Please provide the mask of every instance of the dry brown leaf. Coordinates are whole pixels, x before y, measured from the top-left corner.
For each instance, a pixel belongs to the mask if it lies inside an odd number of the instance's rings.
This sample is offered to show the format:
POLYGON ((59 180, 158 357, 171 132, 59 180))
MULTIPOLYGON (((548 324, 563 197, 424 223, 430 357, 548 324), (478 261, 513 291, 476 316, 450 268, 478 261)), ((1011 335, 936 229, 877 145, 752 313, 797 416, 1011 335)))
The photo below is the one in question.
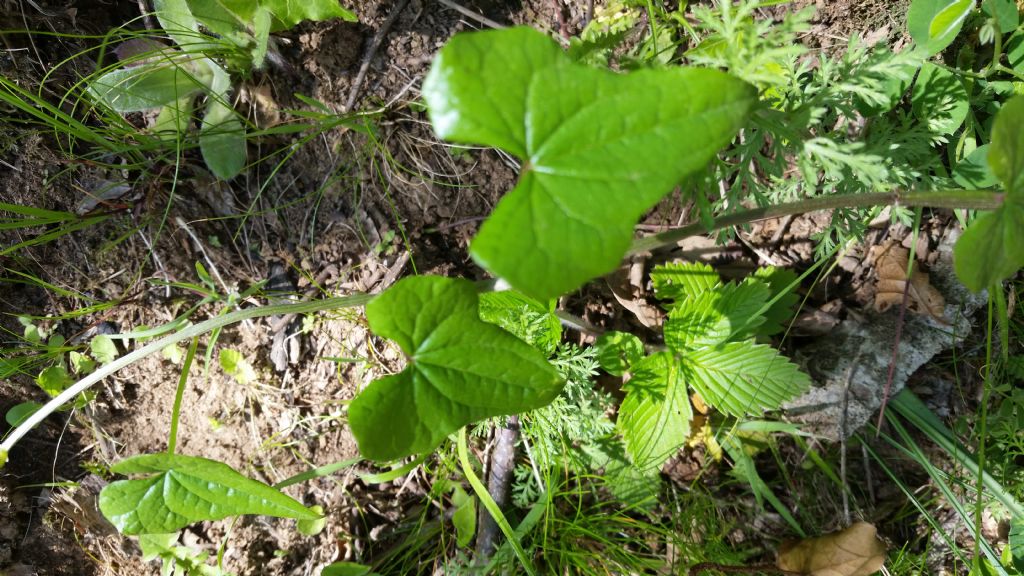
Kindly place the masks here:
POLYGON ((941 322, 948 323, 944 317, 945 302, 941 293, 930 284, 929 276, 916 265, 911 276, 910 287, 906 289, 907 267, 910 251, 890 241, 872 249, 877 277, 875 307, 877 311, 883 312, 894 306, 903 305, 904 290, 907 289, 907 308, 912 312, 929 315, 941 322))
POLYGON ((780 550, 776 565, 781 570, 812 576, 870 576, 882 568, 886 557, 886 547, 877 537, 877 530, 871 523, 857 522, 844 530, 835 533, 784 545, 780 550))

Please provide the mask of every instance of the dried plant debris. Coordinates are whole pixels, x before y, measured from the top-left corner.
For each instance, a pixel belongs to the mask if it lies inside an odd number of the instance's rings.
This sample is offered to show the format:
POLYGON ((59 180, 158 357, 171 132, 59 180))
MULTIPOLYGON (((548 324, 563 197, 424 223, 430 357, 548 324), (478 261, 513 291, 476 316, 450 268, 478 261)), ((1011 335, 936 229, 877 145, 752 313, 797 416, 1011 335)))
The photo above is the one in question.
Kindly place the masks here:
POLYGON ((866 522, 858 522, 839 532, 786 544, 780 549, 777 564, 780 570, 812 576, 870 576, 882 568, 886 557, 886 546, 878 539, 876 527, 866 522))
POLYGON ((930 284, 929 275, 921 269, 920 264, 915 262, 908 281, 908 268, 910 264, 910 251, 890 240, 871 249, 871 255, 874 260, 877 277, 875 301, 875 309, 879 312, 884 312, 893 307, 902 307, 905 297, 908 311, 920 314, 926 314, 944 323, 948 323, 944 317, 945 300, 940 292, 930 284))
MULTIPOLYGON (((971 294, 955 277, 952 261, 952 248, 960 232, 951 226, 937 249, 937 257, 930 274, 917 281, 919 314, 905 314, 902 334, 897 340, 897 326, 899 322, 899 306, 883 306, 881 310, 867 310, 864 314, 852 315, 830 334, 807 346, 797 356, 817 384, 805 394, 783 406, 789 417, 810 431, 832 440, 848 437, 869 421, 885 400, 885 390, 894 349, 898 339, 899 349, 889 394, 890 398, 902 390, 910 376, 936 355, 954 346, 971 332, 971 315, 984 304, 986 295, 971 294), (940 313, 938 302, 945 302, 940 313)), ((906 278, 904 255, 894 254, 890 259, 903 261, 902 278, 906 278)), ((898 304, 903 304, 901 290, 898 304)), ((890 246, 889 251, 902 249, 890 246)))

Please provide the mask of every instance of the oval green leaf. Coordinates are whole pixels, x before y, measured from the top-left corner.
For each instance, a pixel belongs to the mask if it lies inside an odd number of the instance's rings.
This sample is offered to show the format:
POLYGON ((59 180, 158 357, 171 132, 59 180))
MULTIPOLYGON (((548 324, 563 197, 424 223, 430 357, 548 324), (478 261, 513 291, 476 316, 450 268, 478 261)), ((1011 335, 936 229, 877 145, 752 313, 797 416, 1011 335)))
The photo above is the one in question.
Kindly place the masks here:
POLYGON ((89 83, 88 91, 92 97, 119 113, 124 113, 151 109, 171 104, 180 99, 195 95, 206 86, 196 74, 196 69, 190 64, 170 58, 165 58, 160 61, 127 68, 115 69, 104 74, 89 83))
POLYGON ((265 484, 245 477, 223 463, 199 457, 167 454, 150 454, 129 458, 111 466, 111 471, 122 474, 148 474, 147 478, 113 482, 102 490, 99 499, 99 507, 104 516, 125 535, 173 533, 192 523, 205 520, 217 520, 236 515, 257 514, 306 520, 316 520, 320 516, 288 496, 265 484))
POLYGON ((989 143, 977 148, 965 157, 955 166, 952 176, 954 181, 960 186, 966 189, 983 189, 992 187, 999 183, 988 162, 989 143))
POLYGON ((915 115, 928 126, 930 132, 936 135, 948 135, 956 131, 965 121, 970 105, 967 91, 962 82, 951 72, 932 63, 924 63, 912 89, 912 108, 915 115))
POLYGON ((1024 265, 1024 207, 1008 202, 996 210, 981 215, 969 225, 954 247, 954 265, 957 275, 965 286, 976 293, 984 290, 1012 275, 1024 265))
POLYGON ((915 43, 919 46, 930 56, 938 53, 952 43, 961 29, 965 19, 974 8, 974 0, 913 0, 907 14, 907 24, 908 30, 915 43))
POLYGON ((475 285, 465 280, 426 276, 403 279, 367 305, 366 315, 373 333, 395 341, 408 357, 408 366, 401 373, 381 378, 372 383, 349 404, 349 422, 364 457, 375 460, 390 460, 432 450, 450 434, 469 423, 489 417, 517 413, 541 407, 552 401, 561 392, 563 381, 541 353, 506 331, 480 319, 475 285))
POLYGON ((1024 96, 1017 96, 1008 101, 999 112, 993 126, 988 161, 993 173, 1002 181, 1008 200, 1024 204, 1024 96))
POLYGON ((704 167, 735 135, 757 97, 754 87, 716 70, 672 68, 620 74, 573 63, 549 37, 528 28, 513 29, 457 35, 440 53, 424 83, 423 92, 436 133, 446 139, 499 147, 523 159, 523 169, 517 186, 498 205, 470 246, 473 259, 523 292, 541 300, 556 297, 614 269, 631 242, 633 228, 639 217, 683 179, 704 167))

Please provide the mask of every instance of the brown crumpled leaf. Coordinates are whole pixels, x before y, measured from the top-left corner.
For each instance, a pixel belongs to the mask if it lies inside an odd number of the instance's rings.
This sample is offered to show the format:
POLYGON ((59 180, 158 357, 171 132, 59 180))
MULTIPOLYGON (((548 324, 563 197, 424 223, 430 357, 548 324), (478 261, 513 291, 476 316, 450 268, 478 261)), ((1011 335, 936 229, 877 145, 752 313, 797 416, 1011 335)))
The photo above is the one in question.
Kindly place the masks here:
MULTIPOLYGON (((893 242, 889 241, 872 249, 877 275, 875 305, 876 311, 883 312, 894 306, 902 305, 906 283, 909 251, 893 242)), ((920 314, 928 315, 945 324, 949 322, 944 318, 945 301, 941 293, 929 283, 929 275, 923 271, 915 264, 911 278, 907 296, 908 310, 920 314)))
POLYGON ((797 542, 784 544, 780 550, 776 564, 778 569, 810 576, 870 576, 882 568, 886 557, 886 547, 877 537, 877 530, 871 523, 857 522, 842 531, 814 538, 805 539, 797 542))

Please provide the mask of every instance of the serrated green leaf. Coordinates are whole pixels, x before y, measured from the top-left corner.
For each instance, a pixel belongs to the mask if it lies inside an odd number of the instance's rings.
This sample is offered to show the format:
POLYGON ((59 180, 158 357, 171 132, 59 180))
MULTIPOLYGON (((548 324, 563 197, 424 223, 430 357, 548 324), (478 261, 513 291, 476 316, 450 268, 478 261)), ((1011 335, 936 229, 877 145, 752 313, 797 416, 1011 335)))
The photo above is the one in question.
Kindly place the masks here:
POLYGON ((970 105, 967 91, 960 79, 951 72, 932 63, 924 63, 911 91, 912 108, 915 115, 926 124, 931 132, 938 135, 952 134, 963 124, 967 116, 970 105))
POLYGON ((558 395, 564 383, 539 351, 498 327, 480 320, 475 286, 466 280, 427 276, 404 278, 366 306, 366 315, 373 333, 395 341, 407 355, 409 365, 400 373, 375 380, 349 404, 349 422, 364 457, 376 460, 389 460, 432 450, 447 436, 467 424, 488 417, 522 412, 546 405, 558 395))
POLYGON ((689 434, 689 426, 692 414, 686 387, 679 366, 671 353, 662 352, 645 358, 633 368, 632 377, 624 387, 626 396, 620 407, 616 425, 636 466, 643 471, 656 470, 684 444, 689 434))
POLYGON ((978 147, 960 161, 955 167, 952 175, 953 179, 957 184, 966 189, 980 189, 989 188, 998 184, 999 180, 992 170, 988 161, 989 143, 978 147))
POLYGON ((615 376, 622 376, 630 367, 643 359, 645 351, 642 341, 633 334, 614 331, 610 331, 602 334, 595 343, 597 350, 597 360, 602 369, 615 376))
POLYGON ((143 560, 147 562, 163 555, 171 551, 178 540, 179 535, 176 531, 172 533, 158 534, 145 534, 139 535, 138 540, 142 554, 143 560))
POLYGON ((720 284, 720 278, 717 272, 708 264, 697 262, 691 263, 673 263, 657 266, 651 271, 651 279, 656 297, 662 300, 679 302, 689 297, 701 294, 720 284))
POLYGON ((5 420, 11 427, 15 427, 22 423, 27 418, 40 409, 42 405, 38 403, 29 401, 20 403, 10 408, 5 415, 5 420))
POLYGON ((164 57, 160 61, 127 68, 112 70, 103 74, 89 83, 88 91, 92 97, 119 113, 139 111, 169 105, 180 99, 196 95, 206 87, 206 79, 197 75, 197 68, 185 60, 164 57))
MULTIPOLYGON (((260 0, 259 5, 271 12, 274 16, 272 31, 276 32, 289 29, 304 21, 322 21, 337 18, 351 22, 359 21, 357 16, 351 11, 341 6, 338 0, 306 0, 302 2, 297 2, 293 0, 260 0)), ((236 3, 245 3, 249 0, 235 0, 236 3)))
POLYGON ((746 337, 752 334, 766 319, 759 313, 769 300, 770 288, 763 282, 749 278, 741 284, 729 283, 701 293, 676 304, 670 311, 663 327, 666 346, 675 352, 682 353, 710 346, 716 346, 733 339, 746 337))
POLYGON ((518 185, 502 199, 471 244, 472 258, 521 291, 541 300, 555 297, 615 268, 632 240, 632 229, 639 217, 685 177, 704 167, 717 151, 732 139, 757 97, 751 85, 714 70, 671 68, 619 74, 574 63, 551 39, 526 27, 458 35, 441 51, 424 82, 423 92, 436 133, 446 139, 500 147, 524 160, 518 185))
POLYGON ((915 43, 919 46, 930 56, 938 53, 951 44, 961 29, 964 21, 969 13, 973 10, 974 4, 972 0, 912 0, 907 15, 907 24, 908 30, 915 43))
POLYGON ((791 270, 773 267, 766 267, 756 270, 753 277, 766 283, 770 291, 767 301, 776 300, 763 315, 765 319, 764 323, 758 327, 756 333, 760 336, 771 336, 783 332, 794 314, 794 308, 800 301, 800 297, 788 288, 797 282, 799 276, 791 270))
POLYGON ((290 497, 267 485, 243 476, 224 463, 198 457, 167 454, 148 454, 125 459, 111 467, 111 471, 120 474, 153 474, 145 479, 115 481, 102 490, 99 497, 99 507, 104 516, 123 534, 149 534, 174 532, 192 523, 205 520, 217 520, 236 515, 253 514, 312 520, 320 516, 290 497))
POLYGON ((118 357, 119 353, 113 339, 104 334, 99 334, 92 338, 90 342, 90 350, 91 354, 96 360, 102 364, 106 364, 112 362, 118 357))
POLYGON ((954 265, 957 275, 965 286, 976 293, 984 290, 1012 275, 1024 265, 1024 207, 1007 202, 995 211, 982 214, 969 225, 957 242, 954 248, 954 265))
POLYGON ((718 347, 704 349, 685 355, 682 360, 682 367, 686 380, 701 396, 707 404, 729 415, 739 417, 777 408, 785 401, 805 391, 811 384, 810 378, 784 356, 769 346, 756 344, 751 341, 727 343, 718 347))
POLYGON ((1024 96, 1017 96, 1005 103, 998 113, 993 125, 988 157, 988 161, 993 173, 1001 180, 1007 195, 1007 201, 1024 204, 1024 96))

